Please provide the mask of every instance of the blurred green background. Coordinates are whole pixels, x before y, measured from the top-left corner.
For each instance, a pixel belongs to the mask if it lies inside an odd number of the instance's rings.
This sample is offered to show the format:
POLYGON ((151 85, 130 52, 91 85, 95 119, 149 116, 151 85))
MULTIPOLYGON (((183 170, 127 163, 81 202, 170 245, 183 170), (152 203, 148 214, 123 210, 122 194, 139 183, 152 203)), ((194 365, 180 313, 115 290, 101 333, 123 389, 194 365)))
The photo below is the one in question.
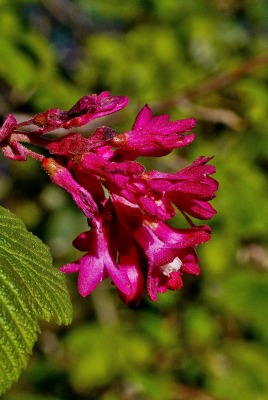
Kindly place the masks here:
MULTIPOLYGON (((268 400, 268 388, 268 154, 268 2, 244 0, 64 0, 32 1, 0 0, 0 114, 3 119, 11 111, 20 120, 51 107, 70 108, 82 95, 108 90, 113 94, 130 96, 129 108, 99 122, 115 127, 119 131, 130 128, 138 111, 147 102, 159 113, 169 113, 173 119, 192 117, 197 118, 196 140, 190 147, 158 160, 142 160, 148 167, 172 172, 201 155, 213 155, 220 187, 217 199, 212 203, 219 212, 211 222, 213 233, 211 242, 199 247, 202 275, 197 278, 185 277, 181 292, 167 292, 155 304, 146 299, 135 309, 126 308, 119 300, 113 287, 107 281, 85 300, 77 295, 76 276, 67 277, 74 308, 74 321, 70 327, 59 327, 41 323, 42 331, 27 368, 19 380, 3 398, 7 400, 231 400, 268 400)), ((57 267, 76 258, 77 254, 71 245, 72 239, 85 228, 85 219, 62 190, 52 185, 35 160, 20 164, 0 156, 0 203, 17 214, 33 232, 49 245, 57 267)), ((90 133, 95 126, 95 121, 85 132, 90 133)))

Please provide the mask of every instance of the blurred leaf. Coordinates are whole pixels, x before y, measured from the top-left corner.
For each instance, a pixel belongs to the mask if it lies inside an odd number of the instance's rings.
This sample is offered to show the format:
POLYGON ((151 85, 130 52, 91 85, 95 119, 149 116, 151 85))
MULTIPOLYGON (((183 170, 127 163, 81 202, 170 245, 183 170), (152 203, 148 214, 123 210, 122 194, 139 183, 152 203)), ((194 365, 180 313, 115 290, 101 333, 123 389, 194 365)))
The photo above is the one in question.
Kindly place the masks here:
POLYGON ((175 352, 178 353, 183 351, 182 346, 180 339, 176 334, 177 333, 174 326, 174 322, 168 318, 159 318, 159 315, 157 313, 156 315, 151 312, 143 312, 141 316, 139 325, 141 330, 145 332, 146 336, 150 338, 151 342, 161 351, 161 349, 165 349, 166 354, 170 353, 174 354, 175 352))
POLYGON ((31 60, 22 52, 20 52, 18 48, 14 48, 10 43, 2 39, 0 46, 1 55, 5 61, 0 64, 0 76, 5 78, 5 79, 10 86, 14 85, 17 89, 22 90, 33 90, 35 81, 34 77, 35 73, 35 69, 33 64, 31 60), (21 72, 18 74, 18 70, 21 72))
POLYGON ((99 327, 93 324, 79 327, 74 331, 68 334, 66 340, 66 347, 69 360, 70 370, 70 379, 74 388, 78 391, 84 392, 97 387, 111 383, 115 378, 125 376, 132 375, 135 371, 145 369, 152 362, 151 355, 152 350, 149 342, 147 338, 134 332, 127 331, 119 327, 99 327))
POLYGON ((262 348, 253 344, 235 340, 230 340, 225 343, 222 353, 215 354, 215 357, 211 359, 211 368, 214 372, 214 376, 210 381, 210 386, 213 394, 222 398, 233 400, 241 399, 246 400, 250 400, 254 399, 263 400, 267 400, 268 386, 267 378, 268 370, 268 353, 262 348))
POLYGON ((229 313, 236 318, 246 326, 251 328, 252 333, 263 339, 268 343, 268 331, 267 320, 268 314, 267 307, 268 285, 268 276, 252 271, 245 271, 243 272, 233 272, 230 277, 221 283, 221 287, 212 296, 212 298, 221 304, 225 314, 229 313))
POLYGON ((219 211, 220 216, 225 222, 225 229, 232 230, 234 236, 238 235, 244 239, 265 234, 268 232, 266 224, 262 222, 268 219, 267 194, 268 184, 266 176, 251 162, 244 146, 243 140, 238 146, 234 145, 232 149, 225 151, 224 146, 222 149, 222 155, 219 155, 216 164, 218 173, 217 178, 220 182, 219 197, 215 200, 214 205, 219 211))
POLYGON ((79 4, 83 7, 83 9, 89 12, 89 13, 93 13, 96 19, 103 23, 107 21, 119 21, 132 20, 140 16, 142 10, 142 6, 139 1, 123 3, 119 0, 115 0, 111 1, 107 0, 97 1, 99 0, 93 0, 89 3, 88 1, 84 0, 78 0, 79 4), (118 8, 120 8, 120 13, 118 13, 118 8))
POLYGON ((209 314, 208 310, 197 306, 193 307, 193 306, 187 309, 184 315, 183 320, 183 326, 187 341, 192 348, 200 351, 209 350, 209 348, 213 346, 213 344, 217 342, 219 337, 219 327, 218 323, 213 316, 209 314))
POLYGON ((5 396, 5 400, 65 400, 63 399, 58 397, 50 396, 44 396, 36 394, 21 394, 23 393, 16 395, 9 395, 5 396))
POLYGON ((174 399, 172 392, 173 386, 170 379, 170 376, 159 376, 159 374, 145 373, 147 374, 138 374, 132 378, 135 383, 140 387, 140 392, 144 395, 146 400, 163 400, 161 399, 170 400, 174 399))
POLYGON ((13 214, 4 208, 0 208, 0 223, 1 227, 0 240, 1 253, 0 257, 1 267, 0 275, 1 285, 1 297, 0 338, 1 342, 0 355, 0 392, 3 393, 18 377, 21 371, 26 365, 27 357, 31 351, 39 331, 38 319, 43 319, 47 321, 53 318, 60 324, 70 324, 72 314, 70 301, 64 281, 64 276, 52 267, 50 255, 46 246, 36 237, 27 231, 21 221, 13 214))

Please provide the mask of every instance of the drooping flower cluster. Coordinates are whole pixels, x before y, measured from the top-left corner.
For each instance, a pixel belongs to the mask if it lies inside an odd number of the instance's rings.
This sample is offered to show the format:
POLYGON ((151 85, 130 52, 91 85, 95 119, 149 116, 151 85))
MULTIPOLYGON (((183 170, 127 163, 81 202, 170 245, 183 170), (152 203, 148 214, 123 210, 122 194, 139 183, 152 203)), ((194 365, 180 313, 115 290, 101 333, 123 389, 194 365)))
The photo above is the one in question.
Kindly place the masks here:
POLYGON ((78 207, 82 210, 88 220, 89 230, 80 234, 72 244, 85 254, 79 259, 62 267, 61 271, 65 273, 78 272, 78 291, 83 296, 89 295, 100 282, 109 276, 117 288, 119 295, 126 304, 138 304, 146 289, 150 299, 156 302, 158 292, 181 289, 183 274, 199 274, 198 259, 196 253, 196 246, 210 239, 210 228, 205 225, 194 226, 191 217, 203 220, 210 219, 216 212, 209 202, 214 197, 218 184, 210 175, 215 172, 215 168, 208 163, 212 158, 200 156, 189 166, 175 173, 167 173, 156 171, 146 171, 144 167, 135 160, 140 156, 160 157, 169 154, 173 149, 186 146, 194 140, 194 133, 184 134, 194 129, 194 119, 187 119, 170 122, 168 115, 154 116, 147 105, 140 111, 131 130, 117 135, 113 129, 104 126, 97 128, 92 136, 87 139, 75 131, 55 139, 48 138, 46 134, 58 128, 68 129, 82 126, 94 119, 116 112, 126 106, 128 99, 122 96, 111 96, 108 91, 97 95, 85 96, 67 111, 53 108, 19 124, 12 114, 8 116, 0 131, 0 145, 5 156, 15 160, 24 161, 28 155, 39 160, 53 182, 70 193, 78 207), (188 228, 176 229, 169 226, 166 222, 174 216, 179 211, 189 224, 188 228), (38 145, 49 151, 50 156, 46 157, 27 148, 27 143, 38 145), (30 125, 36 125, 31 131, 25 132, 24 127, 30 125))

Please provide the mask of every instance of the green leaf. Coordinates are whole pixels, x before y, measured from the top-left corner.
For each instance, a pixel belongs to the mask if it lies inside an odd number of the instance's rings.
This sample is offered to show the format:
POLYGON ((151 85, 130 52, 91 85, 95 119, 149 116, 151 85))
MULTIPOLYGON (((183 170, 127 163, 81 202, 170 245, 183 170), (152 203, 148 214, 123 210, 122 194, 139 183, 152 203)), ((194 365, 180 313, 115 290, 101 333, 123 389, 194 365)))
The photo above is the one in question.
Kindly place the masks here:
POLYGON ((27 357, 30 353, 40 331, 38 320, 42 319, 48 322, 52 317, 58 323, 67 324, 71 322, 72 314, 72 309, 63 274, 54 268, 48 248, 36 237, 27 231, 23 223, 13 214, 0 206, 0 395, 19 377, 20 373, 27 363, 27 357))

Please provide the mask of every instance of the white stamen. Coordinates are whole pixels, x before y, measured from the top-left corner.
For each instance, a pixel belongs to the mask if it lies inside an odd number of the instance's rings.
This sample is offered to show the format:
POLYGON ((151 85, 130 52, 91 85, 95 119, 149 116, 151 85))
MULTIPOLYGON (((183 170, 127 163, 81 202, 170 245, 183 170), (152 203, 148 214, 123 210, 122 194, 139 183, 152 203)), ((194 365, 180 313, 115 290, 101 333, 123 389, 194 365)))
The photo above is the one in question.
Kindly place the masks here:
POLYGON ((182 266, 182 262, 179 257, 176 257, 173 261, 167 264, 160 266, 160 268, 163 274, 169 277, 172 272, 174 272, 178 271, 181 267, 182 266))

